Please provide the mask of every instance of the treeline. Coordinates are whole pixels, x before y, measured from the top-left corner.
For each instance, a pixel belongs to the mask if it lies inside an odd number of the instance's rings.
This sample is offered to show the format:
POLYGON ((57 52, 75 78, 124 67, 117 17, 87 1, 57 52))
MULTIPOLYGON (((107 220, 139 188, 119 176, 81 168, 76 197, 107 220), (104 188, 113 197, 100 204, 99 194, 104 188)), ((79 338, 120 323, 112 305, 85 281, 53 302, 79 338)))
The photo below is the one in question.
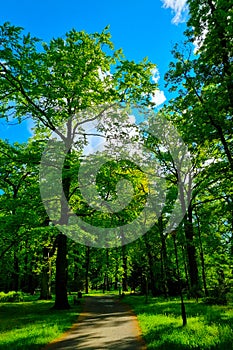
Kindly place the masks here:
MULTIPOLYGON (((190 15, 187 25, 186 40, 182 46, 176 45, 173 51, 174 58, 165 77, 166 82, 175 97, 153 115, 158 118, 162 116, 173 124, 187 146, 191 162, 192 188, 183 219, 175 229, 167 232, 166 228, 177 198, 181 201, 179 168, 169 151, 153 132, 154 118, 149 117, 138 128, 134 139, 148 149, 162 170, 165 179, 163 183, 166 199, 159 218, 145 234, 129 244, 125 245, 124 231, 120 231, 118 244, 114 247, 96 248, 94 238, 84 230, 80 234, 86 235, 87 246, 60 232, 50 219, 41 198, 39 173, 42 156, 48 140, 54 133, 66 146, 66 154, 62 175, 62 184, 67 202, 59 202, 63 209, 55 215, 60 226, 67 226, 70 217, 69 204, 76 215, 85 219, 87 223, 112 228, 132 221, 139 215, 145 205, 149 192, 147 181, 139 167, 123 161, 109 163, 102 167, 97 180, 97 186, 101 199, 112 201, 117 199, 117 183, 121 178, 131 181, 135 195, 127 208, 113 218, 108 214, 99 212, 90 208, 83 198, 77 178, 81 160, 80 153, 86 142, 87 132, 83 126, 90 118, 83 119, 81 112, 90 107, 118 103, 128 106, 135 104, 150 110, 154 107, 150 99, 157 86, 151 78, 151 73, 155 66, 146 60, 136 63, 125 58, 121 50, 114 51, 107 28, 101 33, 89 34, 73 30, 66 34, 66 39, 52 39, 49 44, 42 43, 37 39, 23 33, 22 29, 6 23, 1 26, 0 75, 0 115, 8 120, 15 118, 20 122, 26 118, 32 118, 34 125, 34 136, 25 144, 10 144, 6 141, 0 141, 0 237, 1 243, 0 258, 0 290, 6 292, 12 290, 33 293, 40 288, 41 299, 50 299, 52 291, 56 293, 55 308, 69 308, 67 292, 94 289, 108 290, 117 288, 117 283, 122 282, 123 291, 132 290, 166 296, 179 295, 181 290, 189 297, 205 297, 208 302, 226 303, 231 296, 233 272, 233 191, 232 187, 233 157, 232 111, 233 107, 232 24, 232 1, 209 1, 189 1, 190 15), (75 123, 66 130, 61 128, 62 123, 76 115, 75 123), (76 133, 82 136, 70 149, 70 140, 74 140, 76 133)), ((107 117, 98 129, 110 138, 121 129, 120 138, 126 138, 127 118, 120 121, 114 115, 110 121, 107 117)), ((51 172, 50 193, 55 191, 53 201, 57 199, 51 172)), ((140 236, 140 227, 136 227, 135 234, 140 236)))

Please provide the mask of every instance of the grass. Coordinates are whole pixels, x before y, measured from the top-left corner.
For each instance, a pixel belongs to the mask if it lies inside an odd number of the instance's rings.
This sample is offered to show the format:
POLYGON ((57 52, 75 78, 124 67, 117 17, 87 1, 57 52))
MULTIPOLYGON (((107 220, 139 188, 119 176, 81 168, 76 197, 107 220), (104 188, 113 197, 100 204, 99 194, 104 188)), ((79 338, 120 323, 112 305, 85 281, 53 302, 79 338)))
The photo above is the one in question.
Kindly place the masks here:
POLYGON ((83 293, 84 296, 102 296, 102 297, 111 295, 112 296, 119 296, 119 291, 117 290, 105 291, 105 292, 104 294, 102 290, 90 290, 88 293, 88 294, 83 293))
POLYGON ((186 301, 186 310, 188 319, 188 323, 186 327, 182 327, 182 323, 180 307, 180 301, 177 299, 166 301, 156 298, 149 298, 147 305, 145 302, 145 297, 137 296, 125 296, 124 301, 131 306, 137 315, 144 339, 147 345, 148 350, 187 350, 191 349, 210 350, 229 350, 233 349, 233 310, 232 306, 208 306, 202 303, 196 303, 193 301, 186 301))
MULTIPOLYGON (((233 310, 232 305, 226 306, 210 306, 192 301, 186 301, 186 310, 188 319, 188 323, 186 327, 182 327, 182 322, 180 310, 180 303, 179 299, 172 299, 166 302, 162 299, 149 297, 147 303, 145 303, 145 297, 126 294, 122 300, 131 306, 137 315, 148 350, 187 350, 191 349, 210 350, 233 350, 233 310)), ((69 310, 61 311, 51 309, 54 303, 53 301, 38 301, 36 297, 25 297, 24 302, 0 303, 0 349, 9 350, 33 350, 40 349, 46 344, 66 331, 75 322, 80 311, 81 305, 72 305, 72 300, 73 296, 70 296, 70 303, 73 307, 69 310)), ((117 291, 103 294, 102 292, 91 291, 89 295, 118 295, 117 291)))
POLYGON ((72 324, 76 321, 81 307, 80 305, 73 305, 71 300, 72 309, 68 310, 55 310, 51 309, 54 304, 54 301, 39 301, 34 297, 31 301, 12 303, 0 303, 0 349, 9 350, 32 350, 41 349, 46 344, 57 337, 70 328, 72 324))

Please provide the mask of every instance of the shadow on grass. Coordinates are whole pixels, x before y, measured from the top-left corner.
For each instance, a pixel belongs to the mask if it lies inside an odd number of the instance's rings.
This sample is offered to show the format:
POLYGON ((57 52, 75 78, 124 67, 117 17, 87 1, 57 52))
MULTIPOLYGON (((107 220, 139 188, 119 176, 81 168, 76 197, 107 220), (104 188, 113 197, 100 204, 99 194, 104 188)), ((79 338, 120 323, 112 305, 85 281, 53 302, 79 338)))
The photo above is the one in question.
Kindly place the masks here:
POLYGON ((18 350, 28 349, 32 350, 40 349, 44 345, 60 334, 69 329, 72 323, 76 321, 82 305, 75 306, 68 310, 61 311, 52 309, 54 302, 50 301, 32 301, 34 302, 8 303, 0 304, 0 349, 9 350, 18 350))
POLYGON ((132 307, 139 318, 141 327, 143 331, 143 336, 148 346, 148 349, 165 350, 187 350, 191 349, 210 350, 233 350, 233 310, 231 306, 210 306, 203 303, 196 303, 193 301, 185 301, 187 315, 188 327, 182 327, 181 310, 180 301, 176 299, 168 301, 162 300, 158 298, 149 298, 147 303, 145 303, 145 297, 130 296, 125 298, 125 302, 132 307))
MULTIPOLYGON (((181 309, 180 300, 176 299, 169 301, 162 300, 161 298, 149 298, 148 303, 146 303, 144 297, 132 296, 127 296, 125 299, 126 303, 132 306, 138 314, 145 313, 153 315, 156 314, 171 315, 177 317, 181 317, 181 309)), ((185 305, 186 309, 187 317, 196 317, 202 315, 206 318, 206 322, 213 322, 221 320, 223 323, 224 321, 227 323, 233 321, 233 317, 232 306, 229 306, 207 305, 201 302, 197 303, 193 300, 185 301, 185 305), (226 317, 226 313, 229 309, 232 313, 232 315, 226 317)))
POLYGON ((23 339, 21 344, 19 341, 20 340, 12 340, 5 344, 4 345, 0 344, 0 349, 3 350, 41 350, 41 349, 44 345, 42 342, 37 344, 35 344, 36 338, 33 336, 28 335, 27 340, 27 344, 24 343, 24 341, 23 339))
POLYGON ((187 350, 191 349, 200 350, 233 350, 233 344, 232 340, 221 341, 220 343, 212 345, 199 344, 192 344, 192 342, 189 344, 183 344, 176 339, 176 335, 178 332, 182 332, 182 327, 178 328, 173 326, 165 326, 157 330, 152 330, 146 334, 144 338, 148 346, 148 350, 187 350), (175 330, 176 334, 172 335, 175 330), (166 339, 167 336, 170 339, 166 339))

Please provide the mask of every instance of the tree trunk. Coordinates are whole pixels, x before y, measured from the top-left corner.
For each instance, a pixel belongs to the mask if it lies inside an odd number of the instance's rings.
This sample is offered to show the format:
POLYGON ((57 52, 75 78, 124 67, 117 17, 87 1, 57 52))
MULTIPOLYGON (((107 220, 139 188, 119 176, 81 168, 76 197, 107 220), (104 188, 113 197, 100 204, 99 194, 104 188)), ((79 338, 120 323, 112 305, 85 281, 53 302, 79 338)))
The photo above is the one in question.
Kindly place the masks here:
POLYGON ((148 241, 148 236, 147 233, 144 237, 146 249, 148 261, 149 268, 150 284, 150 289, 153 297, 157 296, 156 285, 156 281, 155 274, 154 270, 155 262, 154 256, 152 252, 153 251, 151 246, 149 242, 148 241))
POLYGON ((48 300, 52 299, 51 290, 51 264, 50 260, 49 249, 48 247, 44 247, 43 250, 43 265, 41 277, 41 283, 40 300, 48 300))
POLYGON ((119 277, 118 275, 119 273, 120 259, 118 252, 118 250, 116 247, 116 260, 115 267, 115 271, 114 275, 115 273, 114 289, 115 290, 119 289, 118 288, 119 277))
POLYGON ((70 307, 68 302, 67 289, 67 236, 60 233, 57 237, 57 248, 56 269, 56 276, 55 289, 56 295, 54 308, 57 309, 69 309, 70 307))
POLYGON ((189 274, 190 278, 191 294, 193 294, 196 298, 197 296, 197 292, 199 287, 198 274, 198 268, 196 258, 196 248, 194 244, 194 233, 192 219, 192 209, 191 205, 189 205, 188 210, 188 215, 189 216, 185 217, 184 226, 186 241, 187 254, 188 260, 189 274))
POLYGON ((127 278, 128 280, 127 262, 127 255, 126 248, 124 245, 122 248, 122 255, 123 271, 122 288, 123 292, 128 291, 128 283, 127 278))
POLYGON ((187 264, 186 253, 184 245, 182 243, 182 251, 183 261, 185 273, 186 281, 187 290, 189 291, 190 294, 190 287, 189 278, 187 264))
POLYGON ((151 252, 151 249, 147 251, 147 254, 149 263, 149 267, 150 283, 150 289, 153 297, 157 296, 156 283, 156 279, 154 269, 155 261, 154 263, 154 258, 151 252))
MULTIPOLYGON (((160 216, 158 220, 160 236, 161 240, 161 272, 163 284, 163 290, 165 298, 167 298, 169 290, 168 289, 168 282, 167 278, 168 274, 168 265, 167 256, 166 241, 166 237, 164 236, 163 229, 163 225, 162 216, 160 216)), ((153 293, 152 294, 153 296, 153 293)))
POLYGON ((83 265, 83 261, 81 256, 80 251, 77 246, 76 246, 74 250, 74 266, 73 283, 73 291, 75 291, 75 292, 83 290, 84 286, 84 284, 82 280, 80 278, 81 272, 83 268, 82 263, 83 265), (81 265, 81 269, 80 267, 81 265))
POLYGON ((110 291, 109 275, 109 251, 110 250, 106 249, 106 269, 107 267, 106 272, 106 287, 107 291, 110 291))
POLYGON ((32 295, 34 295, 37 285, 37 281, 35 277, 36 277, 34 273, 31 270, 28 276, 28 292, 32 295))
MULTIPOLYGON (((68 267, 67 252, 67 236, 61 233, 56 237, 57 243, 56 273, 55 292, 56 293, 54 309, 69 309, 70 307, 68 300, 67 291, 67 271, 68 267)), ((69 209, 68 202, 70 189, 71 179, 69 174, 70 168, 69 164, 65 159, 64 168, 62 179, 63 195, 62 193, 60 201, 61 203, 61 216, 59 221, 60 225, 67 225, 69 220, 69 209)), ((67 142, 66 149, 68 150, 66 160, 71 152, 69 148, 69 137, 67 142)))
POLYGON ((16 249, 17 249, 15 246, 14 251, 14 270, 12 274, 12 285, 11 290, 16 291, 16 293, 19 289, 19 261, 18 259, 16 249))
POLYGON ((86 253, 85 270, 85 293, 88 294, 89 292, 89 274, 90 258, 90 248, 88 245, 86 248, 86 253))
POLYGON ((176 234, 173 234, 174 245, 175 253, 176 262, 177 272, 179 288, 180 297, 181 301, 181 314, 183 322, 183 326, 186 326, 187 322, 187 318, 185 306, 183 298, 182 288, 181 284, 180 271, 179 267, 178 254, 176 240, 176 234))
POLYGON ((206 281, 205 266, 204 255, 202 243, 201 237, 201 233, 199 217, 198 218, 197 210, 195 213, 197 220, 198 230, 198 234, 200 249, 200 255, 202 271, 202 276, 204 291, 205 296, 208 296, 207 284, 206 281))

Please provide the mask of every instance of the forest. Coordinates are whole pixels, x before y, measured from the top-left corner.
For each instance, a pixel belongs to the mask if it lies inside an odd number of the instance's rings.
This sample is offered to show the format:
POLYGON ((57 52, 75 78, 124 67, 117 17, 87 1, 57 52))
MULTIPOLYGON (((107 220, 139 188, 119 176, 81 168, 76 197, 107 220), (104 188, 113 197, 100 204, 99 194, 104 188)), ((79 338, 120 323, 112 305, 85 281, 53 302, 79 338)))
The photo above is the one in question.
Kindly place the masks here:
MULTIPOLYGON (((40 300, 50 300, 55 295, 55 308, 64 310, 70 307, 68 297, 70 293, 97 291, 106 292, 116 290, 121 282, 123 292, 164 298, 181 297, 181 301, 193 299, 209 304, 227 305, 233 301, 233 136, 232 127, 233 105, 233 50, 232 1, 190 1, 185 42, 176 44, 172 51, 173 59, 165 76, 166 84, 173 97, 158 110, 150 98, 159 87, 152 77, 156 64, 145 59, 140 62, 128 61, 121 50, 114 50, 108 26, 100 33, 89 34, 72 29, 62 37, 55 38, 46 43, 8 22, 0 25, 0 116, 10 124, 32 120, 33 134, 26 143, 11 143, 7 140, 0 140, 0 296, 10 292, 39 294, 40 300), (108 143, 106 147, 86 158, 81 154, 93 135, 98 140, 98 135, 108 143), (153 205, 145 212, 150 196, 159 198, 159 213, 153 222, 153 205), (160 174, 162 182, 152 189, 148 174, 160 174), (89 170, 90 164, 98 166, 104 157, 108 160, 99 168, 95 179, 89 170), (74 224, 75 233, 65 233, 74 214, 80 224, 74 224), (94 188, 98 195, 89 206, 83 194, 91 196, 94 188), (176 208, 182 212, 176 225, 172 228, 172 220, 176 208), (130 159, 126 160, 128 141, 136 153, 130 159), (78 174, 81 167, 91 191, 86 188, 78 174), (97 226, 107 234, 100 238, 94 233, 97 226), (119 202, 120 208, 108 210, 108 204, 119 202), (136 123, 132 123, 129 117, 135 110, 136 105, 136 123), (88 131, 90 122, 94 122, 95 130, 88 131), (135 220, 136 224, 128 230, 128 225, 135 220), (146 214, 148 227, 143 229, 146 214), (52 171, 59 166, 60 174, 52 171), (128 198, 129 182, 132 190, 128 198)), ((187 322, 183 313, 183 324, 187 322)))

